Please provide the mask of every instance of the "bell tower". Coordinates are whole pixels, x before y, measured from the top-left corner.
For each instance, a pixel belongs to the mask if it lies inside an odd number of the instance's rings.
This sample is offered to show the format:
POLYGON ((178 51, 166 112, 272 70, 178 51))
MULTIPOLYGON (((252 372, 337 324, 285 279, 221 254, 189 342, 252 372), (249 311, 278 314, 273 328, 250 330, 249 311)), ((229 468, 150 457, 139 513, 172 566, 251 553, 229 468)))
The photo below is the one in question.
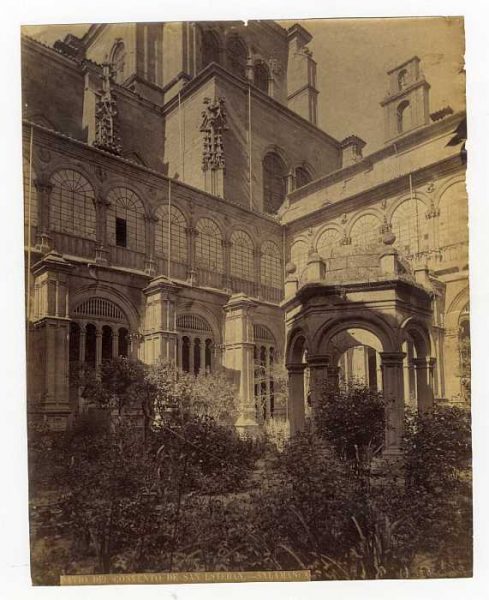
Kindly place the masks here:
POLYGON ((425 79, 420 69, 420 59, 416 56, 387 72, 389 80, 389 88, 387 96, 380 103, 384 110, 385 120, 386 142, 429 123, 429 93, 430 85, 425 79))

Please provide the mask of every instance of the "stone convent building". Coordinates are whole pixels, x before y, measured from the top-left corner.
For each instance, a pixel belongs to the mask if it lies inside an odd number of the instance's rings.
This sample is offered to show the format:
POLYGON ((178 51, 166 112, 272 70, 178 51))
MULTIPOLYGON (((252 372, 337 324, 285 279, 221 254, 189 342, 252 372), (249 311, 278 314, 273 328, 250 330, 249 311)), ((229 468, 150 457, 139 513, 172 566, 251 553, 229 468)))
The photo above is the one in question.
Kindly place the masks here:
POLYGON ((292 432, 300 430, 317 405, 321 382, 357 377, 389 398, 386 451, 399 446, 405 405, 426 409, 435 401, 467 402, 469 369, 468 217, 462 132, 465 115, 446 108, 430 113, 429 86, 416 55, 387 73, 388 96, 378 95, 385 115, 385 146, 364 157, 365 141, 353 134, 339 141, 317 126, 317 65, 308 46, 312 36, 299 23, 285 29, 273 22, 92 25, 82 39, 69 35, 49 47, 28 37, 22 38, 25 228, 28 301, 28 410, 32 417, 43 417, 55 428, 65 428, 80 409, 79 391, 69 378, 73 368, 83 362, 95 367, 113 356, 137 357, 147 363, 170 360, 191 373, 224 368, 236 378, 242 403, 237 427, 254 429, 269 419, 287 418, 292 432), (289 398, 286 407, 275 399, 273 369, 279 363, 288 368, 289 398), (256 380, 257 366, 266 376, 256 380))

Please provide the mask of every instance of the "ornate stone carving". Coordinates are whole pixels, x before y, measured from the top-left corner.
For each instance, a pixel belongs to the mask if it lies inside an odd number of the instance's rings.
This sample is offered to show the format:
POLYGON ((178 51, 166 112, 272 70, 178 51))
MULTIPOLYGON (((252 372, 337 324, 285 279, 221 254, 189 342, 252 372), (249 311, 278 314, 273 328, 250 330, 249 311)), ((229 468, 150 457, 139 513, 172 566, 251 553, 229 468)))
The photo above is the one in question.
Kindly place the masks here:
POLYGON ((94 146, 117 155, 121 154, 121 147, 119 143, 118 128, 118 114, 116 98, 111 89, 112 66, 109 62, 102 65, 103 72, 102 77, 102 87, 99 98, 96 103, 96 111, 95 115, 96 127, 94 146))
POLYGON ((227 130, 226 119, 226 114, 224 108, 225 99, 221 97, 213 99, 207 98, 203 99, 205 108, 202 113, 202 123, 200 130, 203 134, 203 156, 202 167, 203 171, 211 170, 224 169, 225 165, 223 142, 223 132, 227 130))
POLYGON ((268 60, 268 63, 269 69, 272 75, 280 75, 282 71, 282 66, 280 61, 276 58, 272 58, 268 60))

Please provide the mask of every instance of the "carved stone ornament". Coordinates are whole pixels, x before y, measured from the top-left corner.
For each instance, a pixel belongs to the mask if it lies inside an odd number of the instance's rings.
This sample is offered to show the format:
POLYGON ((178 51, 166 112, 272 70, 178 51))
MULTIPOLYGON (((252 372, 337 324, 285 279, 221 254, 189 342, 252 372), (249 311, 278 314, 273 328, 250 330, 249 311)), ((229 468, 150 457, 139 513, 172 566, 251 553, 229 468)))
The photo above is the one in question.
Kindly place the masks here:
POLYGON ((118 113, 116 99, 111 88, 112 71, 113 67, 109 62, 102 65, 103 72, 102 77, 102 88, 99 93, 99 97, 96 103, 95 123, 96 127, 94 146, 117 155, 121 154, 121 147, 119 143, 118 128, 118 113))
POLYGON ((50 151, 46 148, 42 147, 40 147, 38 152, 39 160, 46 164, 50 162, 51 160, 51 155, 50 151))
POLYGON ((281 74, 282 70, 282 66, 280 61, 276 58, 272 58, 268 60, 268 64, 270 72, 274 75, 278 75, 281 74))
POLYGON ((225 100, 221 96, 212 100, 209 98, 204 98, 204 109, 202 113, 202 122, 200 130, 203 134, 203 154, 202 167, 203 171, 211 170, 224 169, 225 166, 223 140, 223 132, 227 130, 226 115, 224 108, 225 100))

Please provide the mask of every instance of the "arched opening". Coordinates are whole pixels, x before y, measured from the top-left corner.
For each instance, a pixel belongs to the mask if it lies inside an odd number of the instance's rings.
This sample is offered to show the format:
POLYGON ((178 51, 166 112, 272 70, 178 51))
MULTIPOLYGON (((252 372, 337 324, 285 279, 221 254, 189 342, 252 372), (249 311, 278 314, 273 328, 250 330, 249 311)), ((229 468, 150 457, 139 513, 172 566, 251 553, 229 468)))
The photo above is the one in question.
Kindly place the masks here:
POLYGON ((264 325, 258 324, 254 324, 253 329, 255 343, 254 350, 254 381, 255 399, 256 417, 258 422, 262 423, 274 417, 274 401, 273 372, 274 358, 276 350, 276 341, 270 329, 264 325))
POLYGON ((145 252, 145 212, 144 207, 139 197, 132 190, 122 187, 117 187, 110 191, 107 198, 110 203, 110 207, 107 214, 107 236, 110 245, 120 248, 125 248, 136 251, 141 253, 145 252))
POLYGON ((124 42, 121 40, 117 40, 113 46, 110 55, 110 62, 112 63, 114 76, 114 80, 119 84, 123 83, 127 77, 126 58, 126 48, 124 42))
POLYGON ((421 413, 428 411, 433 407, 434 395, 434 362, 430 357, 430 344, 428 332, 424 331, 420 325, 414 324, 408 324, 404 332, 404 337, 402 345, 402 350, 405 355, 403 362, 403 373, 404 399, 406 406, 421 413))
POLYGON ((208 64, 213 63, 220 63, 220 46, 219 39, 217 35, 214 31, 210 30, 205 30, 202 35, 202 68, 205 68, 208 64))
POLYGON ((398 74, 398 90, 400 91, 404 90, 407 86, 407 79, 408 73, 406 69, 402 69, 398 74))
POLYGON ((285 200, 287 191, 287 168, 281 157, 276 152, 270 152, 263 158, 263 204, 265 213, 273 214, 277 212, 285 200))
POLYGON ((228 40, 226 47, 227 61, 228 69, 235 75, 241 78, 246 78, 246 66, 248 53, 246 45, 242 39, 237 34, 233 34, 228 40))
POLYGON ((129 347, 129 334, 127 328, 119 328, 118 343, 118 356, 123 357, 128 357, 129 347))
POLYGON ((287 355, 288 385, 288 400, 287 413, 291 435, 303 430, 305 425, 306 416, 306 412, 309 412, 309 400, 307 391, 309 388, 309 375, 306 371, 307 345, 305 336, 301 332, 297 332, 291 339, 289 343, 287 355))
POLYGON ((382 391, 381 361, 380 354, 383 350, 382 345, 378 337, 371 332, 360 328, 347 328, 331 338, 330 344, 334 362, 339 368, 338 377, 347 385, 359 385, 367 387, 374 391, 382 391))
POLYGON ((392 227, 392 231, 396 237, 395 247, 407 258, 410 259, 427 250, 429 246, 428 233, 428 224, 426 218, 426 206, 423 201, 417 198, 412 198, 404 201, 395 209, 391 219, 392 227))
POLYGON ((111 360, 113 357, 113 342, 112 329, 110 326, 106 325, 102 327, 102 361, 111 360))
POLYGON ((397 127, 398 133, 402 133, 411 129, 412 125, 412 121, 411 106, 409 100, 404 100, 398 105, 397 110, 397 127))
POLYGON ((215 342, 212 329, 206 319, 199 315, 193 314, 184 314, 178 316, 176 322, 178 334, 178 347, 177 364, 183 371, 197 375, 201 372, 210 373, 214 368, 214 360, 215 342))
POLYGON ((97 333, 96 326, 90 323, 86 325, 86 331, 85 362, 89 367, 95 368, 96 364, 96 351, 97 333))
POLYGON ((267 66, 264 62, 259 62, 255 64, 254 71, 254 85, 262 91, 267 94, 269 93, 269 83, 270 77, 269 70, 267 66))

